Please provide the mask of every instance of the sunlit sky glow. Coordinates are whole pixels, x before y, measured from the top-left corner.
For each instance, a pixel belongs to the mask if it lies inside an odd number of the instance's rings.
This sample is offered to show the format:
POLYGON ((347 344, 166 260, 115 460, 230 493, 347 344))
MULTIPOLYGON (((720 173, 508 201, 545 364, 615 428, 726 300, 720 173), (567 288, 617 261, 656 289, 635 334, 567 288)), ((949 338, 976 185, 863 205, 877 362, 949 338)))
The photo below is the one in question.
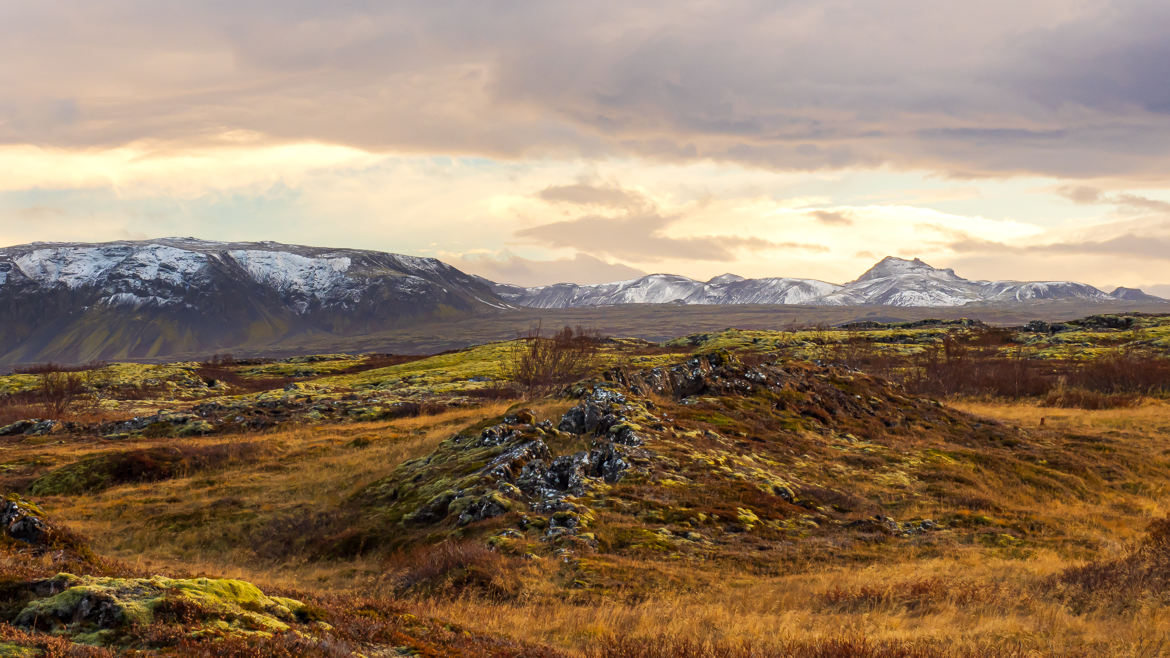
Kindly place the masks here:
POLYGON ((1170 4, 1128 0, 990 0, 972 3, 883 0, 664 2, 307 2, 187 2, 116 0, 109 2, 8 2, 0 7, 0 243, 113 240, 174 235, 366 248, 440 257, 469 271, 512 283, 599 282, 664 271, 705 279, 728 271, 747 276, 805 276, 847 282, 884 255, 917 257, 970 278, 1075 279, 1106 288, 1122 284, 1170 295, 1170 88, 1164 74, 1170 55, 1170 4))

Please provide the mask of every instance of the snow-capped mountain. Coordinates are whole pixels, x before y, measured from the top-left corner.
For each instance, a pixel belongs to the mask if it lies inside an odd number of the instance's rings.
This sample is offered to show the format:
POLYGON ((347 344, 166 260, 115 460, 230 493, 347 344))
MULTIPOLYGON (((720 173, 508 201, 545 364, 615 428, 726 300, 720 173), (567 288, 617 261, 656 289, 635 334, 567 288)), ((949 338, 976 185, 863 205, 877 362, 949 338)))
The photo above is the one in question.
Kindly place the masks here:
POLYGON ((419 319, 510 307, 493 293, 489 284, 437 260, 370 251, 305 247, 270 243, 222 243, 183 238, 96 244, 38 243, 0 249, 0 347, 0 361, 27 361, 47 352, 63 359, 142 357, 259 340, 278 340, 297 334, 366 332, 419 319))
POLYGON ((350 310, 395 296, 418 301, 454 302, 458 306, 486 305, 503 308, 479 278, 468 275, 438 260, 371 251, 317 248, 273 243, 224 243, 185 238, 166 238, 157 240, 97 244, 37 243, 0 249, 0 294, 16 289, 83 290, 105 293, 96 302, 115 306, 192 306, 186 295, 194 289, 223 281, 224 277, 276 295, 287 309, 301 316, 316 308, 337 307, 350 310), (444 296, 455 294, 460 300, 444 300, 444 296))
POLYGON ((1139 289, 1124 287, 1118 287, 1110 293, 1110 297, 1120 300, 1135 301, 1166 301, 1161 298, 1147 293, 1139 289))
POLYGON ((654 304, 669 303, 704 304, 801 304, 838 290, 840 286, 816 280, 780 278, 748 279, 731 274, 725 274, 704 282, 677 275, 653 274, 641 278, 613 283, 592 285, 560 284, 530 288, 502 285, 495 286, 496 293, 506 300, 521 306, 540 308, 560 308, 640 303, 654 304))
POLYGON ((638 303, 736 304, 877 305, 905 307, 953 307, 976 303, 1015 303, 1036 300, 1079 300, 1087 302, 1126 301, 1158 301, 1155 297, 1134 289, 1122 288, 1108 294, 1090 285, 1064 281, 1023 282, 1015 281, 974 281, 960 277, 951 269, 934 268, 918 259, 909 260, 887 256, 854 281, 841 285, 810 279, 784 278, 746 279, 729 273, 704 282, 675 275, 655 274, 629 281, 594 285, 559 284, 532 288, 498 285, 494 289, 502 298, 519 305, 540 308, 559 308, 638 303))
MULTIPOLYGON (((842 285, 800 278, 745 278, 727 273, 704 282, 670 274, 654 274, 632 280, 596 285, 561 284, 530 288, 498 284, 463 272, 437 260, 372 251, 294 246, 275 243, 224 243, 183 238, 97 243, 37 243, 0 249, 0 364, 202 356, 238 345, 249 351, 298 347, 308 340, 329 342, 339 337, 362 337, 422 321, 463 317, 523 307, 546 309, 632 304, 730 305, 734 304, 867 305, 951 307, 974 303, 1017 304, 1037 300, 1078 300, 1088 303, 1161 301, 1136 289, 1119 288, 1109 295, 1089 285, 1070 282, 972 281, 914 259, 885 258, 856 280, 842 285)), ((531 322, 531 314, 514 316, 517 323, 531 322)))
POLYGON ((1107 301, 1113 298, 1088 284, 1060 281, 1032 282, 1004 281, 973 281, 957 276, 953 269, 934 268, 918 259, 908 260, 888 256, 857 279, 844 285, 841 289, 812 303, 835 305, 870 305, 944 307, 960 306, 971 303, 1018 302, 1031 300, 1074 299, 1089 301, 1107 301))

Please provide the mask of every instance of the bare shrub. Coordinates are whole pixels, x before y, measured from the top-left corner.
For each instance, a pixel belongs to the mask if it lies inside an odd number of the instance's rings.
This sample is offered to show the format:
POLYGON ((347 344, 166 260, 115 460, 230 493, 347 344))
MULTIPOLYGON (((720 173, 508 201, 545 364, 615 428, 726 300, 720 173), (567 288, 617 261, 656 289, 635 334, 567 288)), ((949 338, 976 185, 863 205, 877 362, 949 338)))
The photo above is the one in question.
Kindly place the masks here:
POLYGON ((1164 395, 1170 393, 1170 360, 1158 354, 1123 348, 1115 350, 1087 361, 1071 371, 1069 377, 1070 383, 1079 388, 1106 393, 1126 393, 1138 395, 1164 395))
POLYGON ((504 573, 502 556, 490 550, 481 543, 473 541, 446 541, 434 546, 422 546, 408 552, 396 555, 390 562, 390 569, 396 572, 395 585, 400 592, 446 596, 457 595, 472 591, 494 598, 510 598, 516 594, 519 586, 504 573))
POLYGON ((41 373, 38 391, 39 402, 47 418, 58 419, 62 418, 78 400, 85 390, 84 382, 78 374, 56 371, 41 373))
POLYGON ((1034 359, 1023 349, 1017 349, 1007 355, 1003 355, 993 340, 977 333, 974 337, 964 340, 954 336, 947 335, 940 345, 932 346, 916 359, 907 381, 908 387, 917 392, 939 395, 965 394, 970 395, 990 395, 1014 398, 1041 395, 1051 389, 1051 375, 1046 371, 1050 366, 1042 361, 1034 359))
POLYGON ((1048 584, 1059 598, 1063 599, 1079 612, 1095 609, 1127 609, 1137 606, 1144 600, 1152 600, 1164 605, 1170 601, 1170 518, 1162 518, 1151 523, 1143 540, 1131 547, 1121 559, 1095 561, 1063 571, 1050 579, 1048 584))
POLYGON ((0 427, 19 421, 39 417, 43 410, 41 406, 31 401, 31 396, 25 395, 9 395, 0 397, 0 427))
POLYGON ((1130 348, 1121 348, 1087 359, 1043 358, 1032 349, 1014 344, 1011 330, 987 327, 962 334, 947 334, 940 343, 926 347, 921 353, 910 355, 881 350, 870 335, 859 334, 827 348, 829 361, 902 383, 911 392, 939 396, 964 395, 1010 398, 1039 398, 1042 405, 1091 409, 1116 408, 1136 404, 1142 396, 1170 396, 1170 359, 1158 353, 1130 348))
POLYGON ((87 372, 100 369, 110 365, 106 362, 102 361, 89 362, 89 363, 74 365, 67 365, 49 362, 49 363, 34 364, 15 368, 13 372, 17 374, 28 374, 37 375, 49 373, 66 372, 87 372))
POLYGON ((539 325, 518 339, 505 366, 505 375, 530 397, 547 392, 558 386, 562 386, 584 377, 594 366, 601 342, 599 333, 579 326, 575 329, 567 326, 548 337, 544 336, 539 325))

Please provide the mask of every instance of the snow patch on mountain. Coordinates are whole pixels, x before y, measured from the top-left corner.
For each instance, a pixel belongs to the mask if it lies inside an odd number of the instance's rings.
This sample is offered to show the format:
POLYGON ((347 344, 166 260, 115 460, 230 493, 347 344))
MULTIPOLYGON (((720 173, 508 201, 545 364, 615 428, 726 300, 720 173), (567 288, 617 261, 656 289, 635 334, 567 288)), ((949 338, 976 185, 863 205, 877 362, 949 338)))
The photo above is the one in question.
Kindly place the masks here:
POLYGON ((205 265, 206 259, 198 254, 164 245, 153 244, 143 247, 135 247, 127 245, 106 245, 90 247, 75 246, 40 248, 17 256, 13 261, 25 276, 43 285, 63 285, 71 289, 103 285, 111 279, 157 282, 178 286, 189 280, 205 265))
POLYGON ((261 250, 232 250, 227 253, 235 260, 258 282, 284 292, 291 292, 322 299, 335 289, 343 286, 347 281, 346 273, 353 262, 347 257, 309 257, 290 252, 261 250))
POLYGON ((1026 282, 994 281, 992 282, 976 282, 983 285, 982 292, 985 301, 1023 301, 1059 298, 1064 299, 1107 300, 1112 297, 1090 285, 1072 282, 1058 281, 1026 282))
POLYGON ((121 292, 101 298, 100 303, 107 306, 120 306, 138 308, 145 306, 168 306, 176 304, 176 300, 153 295, 141 296, 127 292, 121 292))

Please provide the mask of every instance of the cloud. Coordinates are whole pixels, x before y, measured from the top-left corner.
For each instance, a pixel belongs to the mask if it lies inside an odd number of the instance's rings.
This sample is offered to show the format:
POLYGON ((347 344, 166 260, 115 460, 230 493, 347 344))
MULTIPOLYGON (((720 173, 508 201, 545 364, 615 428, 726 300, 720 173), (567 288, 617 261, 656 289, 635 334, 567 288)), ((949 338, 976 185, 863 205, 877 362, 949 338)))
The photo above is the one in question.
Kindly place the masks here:
POLYGON ((1058 193, 1076 203, 1081 204, 1110 204, 1118 206, 1122 210, 1133 213, 1144 213, 1148 212, 1165 214, 1170 213, 1170 202, 1130 193, 1121 193, 1109 195, 1096 188, 1084 186, 1065 186, 1058 189, 1058 193))
POLYGON ((784 170, 887 165, 940 170, 954 175, 995 176, 1026 172, 1078 178, 1108 175, 1154 178, 1170 167, 1170 94, 1161 65, 1170 55, 1163 26, 1170 22, 1170 5, 1146 1, 987 0, 976 5, 898 0, 826 0, 819 3, 681 0, 666 11, 650 0, 577 3, 407 2, 309 2, 159 3, 143 0, 97 3, 68 0, 58 3, 20 3, 0 10, 0 142, 77 149, 118 147, 145 140, 170 149, 217 143, 226 134, 243 130, 271 143, 331 144, 378 152, 427 152, 515 159, 534 157, 631 157, 676 161, 725 161, 784 170))
POLYGON ((1057 192, 1075 203, 1082 204, 1093 204, 1101 202, 1104 193, 1099 189, 1093 187, 1078 185, 1071 185, 1058 188, 1057 192))
POLYGON ((847 213, 836 211, 817 210, 808 213, 820 222, 824 224, 838 226, 849 226, 853 224, 853 220, 849 217, 847 213))
POLYGON ((1049 254, 1097 255, 1170 261, 1170 232, 1160 235, 1126 233, 1102 239, 1085 239, 1036 244, 1012 245, 992 240, 964 237, 948 244, 948 248, 959 253, 1016 254, 1036 255, 1049 254))
POLYGON ((590 253, 615 257, 651 261, 669 259, 720 261, 732 261, 740 249, 757 250, 782 246, 764 239, 754 237, 718 236, 671 237, 663 233, 677 218, 650 213, 615 217, 589 215, 570 220, 549 223, 517 231, 516 236, 553 248, 575 248, 590 253))
POLYGON ((526 259, 507 251, 497 254, 472 254, 444 258, 447 262, 462 270, 502 283, 526 286, 546 285, 564 282, 571 282, 583 284, 602 283, 636 278, 646 275, 644 271, 618 263, 610 263, 586 254, 578 253, 571 258, 544 260, 526 259))
POLYGON ((704 206, 705 200, 668 214, 646 195, 614 185, 579 184, 551 186, 537 193, 536 198, 551 204, 567 204, 582 210, 600 206, 607 214, 585 212, 572 219, 541 224, 517 231, 516 236, 529 242, 552 248, 572 248, 588 253, 633 260, 640 262, 669 260, 732 261, 743 251, 757 251, 767 249, 798 249, 827 252, 827 247, 817 244, 794 242, 775 242, 758 237, 711 234, 672 235, 670 229, 704 206))
POLYGON ((577 205, 593 205, 621 209, 630 209, 644 207, 650 204, 642 194, 615 186, 609 185, 595 185, 583 183, 567 185, 550 186, 539 192, 537 197, 545 201, 567 203, 577 205))

